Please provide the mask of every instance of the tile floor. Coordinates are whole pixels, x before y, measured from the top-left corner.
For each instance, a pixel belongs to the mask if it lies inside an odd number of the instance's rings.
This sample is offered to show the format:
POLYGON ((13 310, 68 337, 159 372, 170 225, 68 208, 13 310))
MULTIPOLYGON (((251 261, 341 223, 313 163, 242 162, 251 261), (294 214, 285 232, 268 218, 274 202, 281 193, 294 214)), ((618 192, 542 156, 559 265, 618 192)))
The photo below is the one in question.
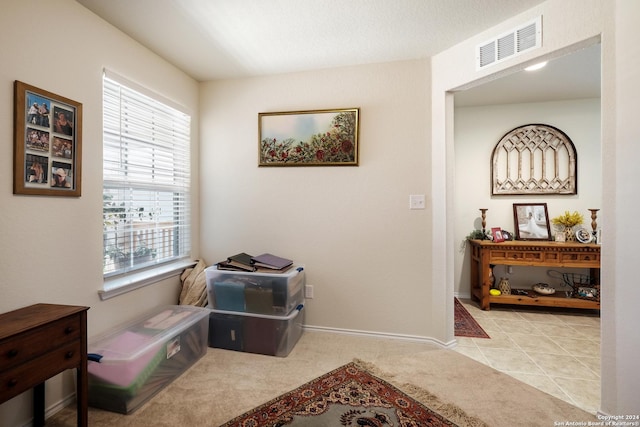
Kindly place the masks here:
POLYGON ((456 351, 474 359, 587 411, 594 414, 598 411, 600 403, 600 319, 598 313, 592 310, 567 310, 543 308, 493 305, 489 311, 482 311, 476 303, 466 299, 459 299, 470 313, 489 335, 491 339, 456 337, 458 342, 456 351))

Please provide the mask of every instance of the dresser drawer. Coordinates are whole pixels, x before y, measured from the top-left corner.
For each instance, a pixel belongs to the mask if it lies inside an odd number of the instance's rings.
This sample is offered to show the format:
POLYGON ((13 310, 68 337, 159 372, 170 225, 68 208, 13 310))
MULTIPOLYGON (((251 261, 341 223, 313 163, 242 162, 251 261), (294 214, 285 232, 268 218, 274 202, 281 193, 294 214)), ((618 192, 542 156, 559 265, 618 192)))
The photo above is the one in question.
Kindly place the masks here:
POLYGON ((490 250, 490 258, 492 263, 508 262, 519 263, 525 265, 533 265, 542 263, 544 260, 541 252, 535 251, 520 251, 505 249, 507 250, 490 250))
POLYGON ((82 354, 79 343, 71 343, 34 359, 9 372, 4 371, 0 373, 0 401, 3 401, 17 394, 27 390, 42 382, 44 378, 49 378, 67 369, 78 367, 80 363, 82 354))
POLYGON ((582 264, 586 267, 591 267, 598 268, 600 265, 600 254, 591 252, 564 252, 560 254, 561 260, 564 263, 582 264))
POLYGON ((58 347, 68 342, 79 340, 81 331, 81 321, 79 316, 71 316, 50 323, 42 327, 11 338, 9 338, 0 342, 0 369, 4 371, 27 361, 40 355, 45 354, 58 347))

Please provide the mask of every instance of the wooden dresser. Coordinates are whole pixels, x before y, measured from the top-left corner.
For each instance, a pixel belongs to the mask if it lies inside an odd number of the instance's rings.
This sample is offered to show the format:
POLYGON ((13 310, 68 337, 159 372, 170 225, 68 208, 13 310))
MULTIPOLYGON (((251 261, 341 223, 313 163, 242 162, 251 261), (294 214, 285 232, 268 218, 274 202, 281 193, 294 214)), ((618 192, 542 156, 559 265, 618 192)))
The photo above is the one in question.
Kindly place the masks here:
POLYGON ((27 390, 34 388, 34 426, 44 426, 44 381, 68 369, 77 368, 77 425, 88 426, 87 336, 87 307, 49 304, 36 304, 0 315, 0 404, 27 390))
POLYGON ((595 244, 567 243, 544 241, 507 241, 499 243, 481 240, 470 240, 471 254, 471 296, 479 301, 481 309, 486 310, 490 309, 490 304, 534 305, 542 306, 592 309, 600 309, 600 300, 592 300, 566 297, 555 294, 550 296, 536 295, 505 295, 494 296, 490 295, 490 265, 509 265, 553 267, 588 268, 595 283, 599 285, 600 267, 600 245, 595 244))

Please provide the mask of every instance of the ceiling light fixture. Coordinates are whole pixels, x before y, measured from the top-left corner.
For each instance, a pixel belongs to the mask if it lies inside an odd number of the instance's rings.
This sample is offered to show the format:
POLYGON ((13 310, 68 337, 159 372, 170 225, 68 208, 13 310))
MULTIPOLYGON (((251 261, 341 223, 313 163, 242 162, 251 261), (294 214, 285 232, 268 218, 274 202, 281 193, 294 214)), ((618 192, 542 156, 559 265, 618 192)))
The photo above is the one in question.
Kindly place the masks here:
POLYGON ((525 68, 526 71, 533 71, 538 70, 542 68, 547 65, 547 61, 544 61, 525 68))

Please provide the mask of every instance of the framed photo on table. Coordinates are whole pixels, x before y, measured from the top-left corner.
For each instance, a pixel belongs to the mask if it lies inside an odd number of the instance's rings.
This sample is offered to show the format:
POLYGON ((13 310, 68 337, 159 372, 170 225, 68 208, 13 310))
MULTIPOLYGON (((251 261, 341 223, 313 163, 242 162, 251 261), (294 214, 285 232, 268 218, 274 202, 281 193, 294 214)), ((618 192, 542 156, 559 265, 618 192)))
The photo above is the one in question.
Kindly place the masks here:
POLYGON ((546 203, 517 203, 513 205, 515 233, 515 240, 551 240, 551 236, 550 225, 546 203))
POLYGON ((503 232, 500 227, 494 227, 490 229, 492 234, 494 244, 495 243, 499 243, 505 241, 505 236, 504 238, 503 232))
POLYGON ((592 243, 595 239, 595 237, 593 233, 586 228, 582 227, 579 227, 575 232, 576 238, 578 242, 583 243, 592 243))
POLYGON ((81 196, 82 110, 82 104, 64 97, 19 81, 14 82, 14 194, 77 197, 81 196))

